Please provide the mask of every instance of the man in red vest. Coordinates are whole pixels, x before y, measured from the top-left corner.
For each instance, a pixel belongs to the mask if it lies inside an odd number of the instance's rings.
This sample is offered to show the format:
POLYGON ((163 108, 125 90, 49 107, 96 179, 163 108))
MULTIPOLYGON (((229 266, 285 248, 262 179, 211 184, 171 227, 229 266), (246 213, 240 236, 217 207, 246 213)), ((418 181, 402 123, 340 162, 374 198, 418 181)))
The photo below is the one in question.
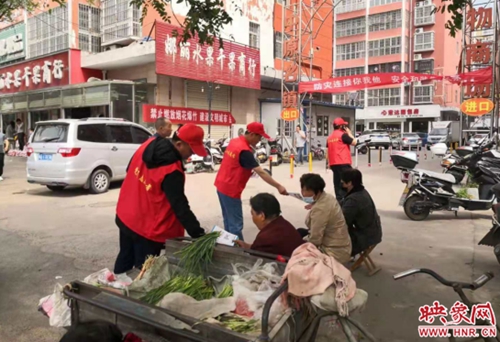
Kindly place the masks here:
POLYGON ((190 207, 184 191, 185 175, 182 161, 194 154, 201 156, 207 155, 203 142, 204 133, 202 128, 193 124, 186 124, 175 133, 171 140, 160 136, 149 140, 142 144, 131 159, 126 176, 120 191, 116 212, 116 223, 120 231, 120 250, 115 263, 114 273, 119 274, 129 271, 134 267, 140 269, 148 255, 158 256, 163 248, 165 240, 184 236, 184 229, 193 239, 202 236, 205 232, 190 207))
POLYGON ((238 235, 239 239, 243 240, 242 229, 243 231, 243 219, 241 195, 247 183, 253 172, 260 176, 264 181, 274 187, 283 195, 287 195, 286 189, 272 178, 259 164, 254 156, 251 146, 255 147, 262 138, 271 139, 265 131, 262 123, 254 122, 247 125, 245 134, 231 140, 225 151, 223 159, 215 181, 215 185, 219 199, 222 211, 225 231, 238 235))
POLYGON ((333 179, 336 198, 340 201, 345 196, 345 192, 341 185, 341 176, 343 171, 347 169, 351 169, 352 160, 350 146, 355 146, 357 143, 357 139, 355 139, 347 125, 349 124, 341 118, 336 118, 333 123, 334 130, 327 140, 328 156, 330 168, 333 172, 333 179))

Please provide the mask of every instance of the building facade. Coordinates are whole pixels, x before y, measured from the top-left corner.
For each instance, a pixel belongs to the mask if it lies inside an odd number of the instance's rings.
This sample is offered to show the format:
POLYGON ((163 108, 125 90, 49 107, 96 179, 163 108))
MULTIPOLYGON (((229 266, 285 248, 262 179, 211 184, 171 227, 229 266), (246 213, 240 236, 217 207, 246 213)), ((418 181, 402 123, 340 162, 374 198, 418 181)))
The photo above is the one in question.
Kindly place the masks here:
MULTIPOLYGON (((445 27, 445 23, 450 17, 449 13, 433 12, 437 5, 436 0, 345 0, 335 10, 334 50, 333 55, 335 76, 342 76, 391 72, 411 72, 444 75, 456 74, 460 59, 461 49, 461 32, 455 37, 451 37, 445 27)), ((357 130, 380 128, 398 132, 429 132, 432 121, 443 119, 457 119, 460 103, 459 86, 443 81, 426 81, 418 83, 407 83, 396 86, 373 88, 351 94, 335 94, 333 101, 338 104, 354 103, 365 108, 357 113, 357 130), (413 113, 419 108, 417 116, 413 113)))

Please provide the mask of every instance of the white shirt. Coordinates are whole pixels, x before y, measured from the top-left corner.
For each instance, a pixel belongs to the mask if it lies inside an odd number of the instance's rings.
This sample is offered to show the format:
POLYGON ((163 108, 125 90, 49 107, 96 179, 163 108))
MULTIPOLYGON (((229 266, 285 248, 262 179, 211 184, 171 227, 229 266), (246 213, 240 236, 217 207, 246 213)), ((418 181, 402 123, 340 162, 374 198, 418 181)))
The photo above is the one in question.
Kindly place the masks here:
POLYGON ((17 133, 24 133, 24 123, 21 122, 18 126, 17 124, 17 133))
POLYGON ((296 130, 295 135, 296 143, 296 147, 304 147, 306 142, 306 135, 304 131, 300 130, 297 132, 296 130))

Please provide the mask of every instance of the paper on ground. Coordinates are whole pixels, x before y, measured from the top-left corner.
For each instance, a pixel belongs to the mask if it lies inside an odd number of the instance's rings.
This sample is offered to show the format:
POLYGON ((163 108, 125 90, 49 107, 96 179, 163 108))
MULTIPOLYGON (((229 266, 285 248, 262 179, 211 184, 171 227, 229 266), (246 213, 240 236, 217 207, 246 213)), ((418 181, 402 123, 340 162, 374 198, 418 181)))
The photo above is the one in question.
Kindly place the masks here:
POLYGON ((234 241, 238 239, 238 236, 234 234, 230 233, 226 231, 220 227, 216 226, 214 226, 212 230, 212 232, 219 232, 221 233, 220 237, 216 240, 217 243, 229 246, 234 246, 234 241))

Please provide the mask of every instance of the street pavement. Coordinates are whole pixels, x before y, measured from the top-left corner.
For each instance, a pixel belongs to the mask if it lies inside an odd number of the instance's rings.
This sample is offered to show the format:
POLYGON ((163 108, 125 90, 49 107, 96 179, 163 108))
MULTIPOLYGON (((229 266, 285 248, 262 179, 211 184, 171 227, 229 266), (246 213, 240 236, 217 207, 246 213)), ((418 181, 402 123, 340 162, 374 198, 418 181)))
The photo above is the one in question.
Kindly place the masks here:
MULTIPOLYGON (((49 327, 48 320, 36 311, 39 299, 51 293, 57 281, 62 284, 78 279, 105 267, 112 269, 118 250, 118 231, 114 223, 115 207, 119 192, 119 184, 114 185, 108 193, 101 195, 90 195, 85 190, 75 189, 54 193, 42 186, 27 184, 25 177, 25 159, 7 157, 6 161, 5 180, 0 183, 0 341, 57 341, 64 331, 49 327)), ((490 247, 476 245, 491 227, 491 212, 459 212, 457 217, 452 213, 433 213, 425 222, 413 222, 407 219, 398 202, 404 187, 399 178, 399 171, 389 163, 387 151, 383 155, 382 166, 378 162, 378 152, 372 152, 372 167, 368 167, 366 155, 358 158, 359 169, 363 172, 365 186, 376 203, 383 224, 383 241, 372 254, 373 259, 383 270, 370 278, 363 267, 352 273, 358 287, 368 291, 369 297, 365 310, 352 315, 381 341, 419 341, 417 333, 419 307, 437 300, 449 307, 458 299, 452 289, 443 286, 429 276, 421 274, 397 281, 391 279, 394 274, 412 268, 431 268, 448 279, 470 282, 486 271, 498 274, 499 266, 490 247)), ((222 225, 221 211, 213 184, 215 174, 187 175, 186 192, 193 210, 204 227, 210 228, 215 224, 222 225)), ((245 240, 252 242, 258 232, 250 218, 249 198, 259 192, 270 192, 279 197, 284 217, 298 228, 303 227, 306 213, 304 204, 293 198, 280 196, 276 191, 261 180, 252 178, 243 195, 245 226, 244 230, 245 240)), ((291 179, 288 164, 273 168, 273 176, 291 192, 300 192, 299 179, 301 174, 309 172, 307 165, 297 167, 291 179)), ((477 302, 490 301, 500 313, 500 276, 469 296, 477 302)), ((328 192, 333 192, 332 173, 325 170, 325 162, 315 162, 312 170, 325 178, 328 192)), ((339 331, 333 323, 322 329, 320 341, 330 341, 339 331)), ((439 170, 438 158, 422 157, 420 168, 439 170)))

